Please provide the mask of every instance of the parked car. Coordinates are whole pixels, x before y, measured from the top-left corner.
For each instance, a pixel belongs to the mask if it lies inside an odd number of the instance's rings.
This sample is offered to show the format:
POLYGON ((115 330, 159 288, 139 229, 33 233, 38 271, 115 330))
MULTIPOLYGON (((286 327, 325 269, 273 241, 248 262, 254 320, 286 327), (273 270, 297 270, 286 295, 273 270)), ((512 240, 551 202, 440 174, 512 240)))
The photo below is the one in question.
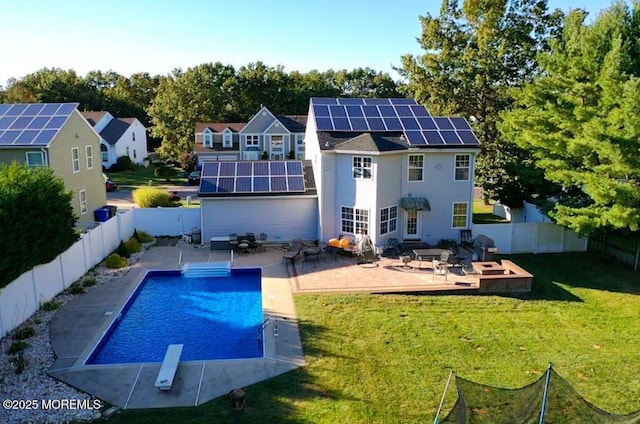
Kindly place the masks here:
POLYGON ((188 184, 191 185, 198 185, 200 182, 201 175, 201 171, 194 171, 190 173, 187 178, 188 180, 188 184))
POLYGON ((117 184, 109 179, 108 178, 105 182, 106 191, 109 192, 111 192, 117 190, 117 184))

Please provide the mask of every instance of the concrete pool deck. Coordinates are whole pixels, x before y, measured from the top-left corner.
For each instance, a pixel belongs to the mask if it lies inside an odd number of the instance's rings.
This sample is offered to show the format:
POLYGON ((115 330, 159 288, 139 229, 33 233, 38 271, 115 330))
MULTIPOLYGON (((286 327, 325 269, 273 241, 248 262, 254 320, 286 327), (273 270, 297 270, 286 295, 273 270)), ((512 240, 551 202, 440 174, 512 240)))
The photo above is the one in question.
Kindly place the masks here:
POLYGON ((276 249, 247 257, 236 257, 234 267, 263 267, 263 308, 265 313, 278 319, 279 336, 275 338, 271 326, 264 331, 265 357, 254 359, 180 362, 171 390, 163 392, 154 386, 161 363, 151 363, 115 365, 83 365, 90 353, 148 269, 176 269, 181 254, 183 262, 219 262, 229 260, 229 253, 183 245, 165 247, 153 246, 143 254, 141 260, 120 277, 97 287, 67 303, 55 314, 50 327, 52 346, 57 358, 47 374, 109 403, 127 409, 199 405, 237 389, 271 378, 304 365, 304 360, 287 270, 281 263, 282 250, 276 249))
POLYGON ((295 369, 305 364, 300 338, 293 294, 300 293, 386 293, 390 292, 433 293, 454 292, 463 294, 477 292, 477 278, 451 273, 447 275, 436 275, 425 266, 403 267, 398 259, 383 258, 374 264, 357 265, 357 258, 325 256, 316 261, 300 260, 292 265, 283 265, 283 249, 278 245, 268 246, 265 252, 257 252, 235 257, 233 267, 261 267, 263 271, 263 313, 278 318, 279 336, 275 338, 270 326, 265 333, 265 358, 254 359, 180 362, 171 391, 160 391, 154 385, 161 363, 153 363, 117 365, 83 365, 85 361, 122 306, 134 290, 148 269, 177 269, 181 267, 180 262, 221 262, 230 260, 229 251, 211 251, 208 246, 196 247, 180 243, 175 246, 153 246, 144 252, 140 260, 118 278, 94 288, 64 305, 51 321, 51 342, 57 358, 47 374, 109 403, 127 409, 199 405, 210 400, 227 394, 232 390, 248 386, 295 369))

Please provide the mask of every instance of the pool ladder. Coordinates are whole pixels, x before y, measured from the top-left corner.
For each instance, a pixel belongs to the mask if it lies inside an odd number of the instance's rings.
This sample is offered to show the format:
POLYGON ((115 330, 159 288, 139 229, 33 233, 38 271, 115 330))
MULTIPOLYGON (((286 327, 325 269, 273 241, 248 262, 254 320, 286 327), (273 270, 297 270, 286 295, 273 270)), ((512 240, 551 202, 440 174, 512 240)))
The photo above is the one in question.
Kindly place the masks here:
POLYGON ((262 344, 262 335, 263 331, 267 328, 269 324, 273 324, 273 333, 274 337, 278 337, 279 333, 278 322, 276 318, 269 315, 263 322, 259 328, 257 334, 257 342, 259 346, 262 344))

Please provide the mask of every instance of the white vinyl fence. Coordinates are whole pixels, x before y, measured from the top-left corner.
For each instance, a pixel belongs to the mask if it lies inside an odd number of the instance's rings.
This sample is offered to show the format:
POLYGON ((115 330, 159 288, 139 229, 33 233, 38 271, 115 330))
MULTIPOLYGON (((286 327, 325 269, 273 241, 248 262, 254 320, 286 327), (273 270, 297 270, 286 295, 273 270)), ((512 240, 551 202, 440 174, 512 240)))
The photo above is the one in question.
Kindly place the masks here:
POLYGON ((194 228, 201 228, 200 208, 181 208, 162 208, 150 209, 136 208, 117 214, 112 218, 83 234, 82 238, 48 264, 39 265, 23 274, 11 283, 0 290, 0 337, 4 337, 38 310, 42 304, 49 301, 80 278, 117 248, 121 240, 126 242, 133 234, 134 230, 144 231, 153 236, 177 236, 194 228))
POLYGON ((588 239, 572 231, 549 222, 533 222, 527 223, 481 224, 472 224, 472 232, 474 237, 482 234, 494 240, 494 244, 498 249, 498 253, 508 254, 523 253, 549 253, 572 252, 584 252, 587 248, 588 239))

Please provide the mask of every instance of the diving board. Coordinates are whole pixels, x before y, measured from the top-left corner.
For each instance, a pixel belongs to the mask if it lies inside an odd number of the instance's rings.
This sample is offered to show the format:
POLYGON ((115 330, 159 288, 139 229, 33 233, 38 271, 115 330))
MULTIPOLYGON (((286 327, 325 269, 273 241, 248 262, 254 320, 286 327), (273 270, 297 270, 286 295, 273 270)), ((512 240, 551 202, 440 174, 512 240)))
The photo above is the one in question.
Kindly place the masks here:
POLYGON ((183 348, 183 344, 170 344, 168 347, 154 386, 162 390, 170 390, 178 367, 183 348))

